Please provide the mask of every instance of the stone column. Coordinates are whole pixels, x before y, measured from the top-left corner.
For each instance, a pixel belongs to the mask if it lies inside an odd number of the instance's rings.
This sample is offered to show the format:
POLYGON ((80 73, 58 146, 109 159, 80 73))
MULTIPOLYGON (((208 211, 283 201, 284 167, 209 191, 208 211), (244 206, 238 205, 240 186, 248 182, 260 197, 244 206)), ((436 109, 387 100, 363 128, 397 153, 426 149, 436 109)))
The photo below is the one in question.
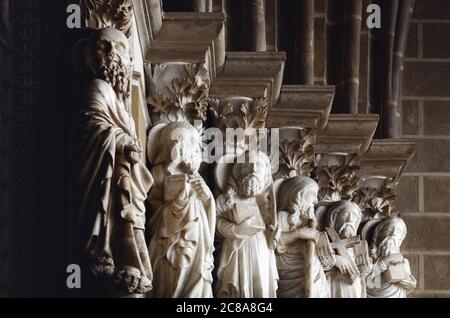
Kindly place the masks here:
POLYGON ((251 51, 266 51, 266 39, 265 16, 265 0, 248 0, 247 3, 247 49, 251 51))
POLYGON ((193 7, 194 11, 199 12, 206 12, 206 2, 210 2, 206 0, 193 0, 193 7))
POLYGON ((326 34, 327 32, 326 47, 327 56, 326 63, 326 72, 327 84, 336 85, 336 95, 333 107, 333 112, 346 113, 358 113, 359 77, 360 51, 360 43, 362 4, 362 0, 349 0, 345 1, 335 0, 327 0, 326 26, 326 34))
POLYGON ((301 84, 314 85, 314 0, 297 0, 295 3, 295 11, 296 15, 295 26, 295 45, 294 49, 295 59, 295 70, 296 78, 295 80, 297 84, 301 84))

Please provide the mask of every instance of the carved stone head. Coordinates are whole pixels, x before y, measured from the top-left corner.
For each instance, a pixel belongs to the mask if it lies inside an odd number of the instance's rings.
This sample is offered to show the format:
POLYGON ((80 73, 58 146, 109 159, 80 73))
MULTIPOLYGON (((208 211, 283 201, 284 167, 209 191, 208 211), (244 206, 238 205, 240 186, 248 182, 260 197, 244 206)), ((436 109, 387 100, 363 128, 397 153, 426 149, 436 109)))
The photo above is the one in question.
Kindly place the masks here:
POLYGON ((358 228, 360 224, 362 218, 362 214, 360 209, 358 205, 350 201, 343 200, 333 203, 329 208, 329 226, 335 229, 341 239, 344 239, 356 236, 358 228))
POLYGON ((162 129, 160 141, 161 149, 161 155, 162 161, 176 167, 189 174, 198 170, 202 161, 202 139, 200 134, 196 128, 187 122, 175 122, 168 125, 162 129))
POLYGON ((131 79, 133 67, 132 66, 132 58, 129 41, 125 35, 119 30, 112 28, 105 28, 95 32, 90 40, 90 55, 88 63, 95 78, 103 79, 112 86, 116 94, 119 99, 127 99, 130 95, 131 79))
POLYGON ((286 211, 290 213, 289 222, 290 226, 297 226, 300 220, 303 221, 307 219, 315 219, 314 211, 314 207, 317 202, 319 187, 317 183, 312 178, 301 176, 297 176, 285 180, 281 186, 278 193, 278 211, 286 211))
POLYGON ((400 253, 400 248, 403 241, 406 236, 407 232, 406 224, 401 218, 397 217, 389 217, 382 220, 375 228, 371 242, 371 253, 373 258, 386 257, 392 254, 400 253))
POLYGON ((253 152, 247 151, 238 158, 236 163, 233 165, 228 183, 229 188, 233 191, 244 197, 254 197, 260 195, 272 181, 271 172, 271 166, 269 158, 262 152, 253 152))

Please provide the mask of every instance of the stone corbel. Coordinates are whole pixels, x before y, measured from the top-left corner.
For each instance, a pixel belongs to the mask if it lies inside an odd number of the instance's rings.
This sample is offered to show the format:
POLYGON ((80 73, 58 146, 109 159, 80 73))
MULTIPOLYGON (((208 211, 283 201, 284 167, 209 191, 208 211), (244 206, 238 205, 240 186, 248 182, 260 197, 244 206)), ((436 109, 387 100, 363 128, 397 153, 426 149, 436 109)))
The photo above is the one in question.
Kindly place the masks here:
POLYGON ((319 201, 325 201, 352 200, 358 188, 359 178, 356 172, 359 168, 359 162, 362 155, 368 151, 370 145, 378 123, 379 115, 369 114, 331 114, 328 120, 327 126, 317 134, 317 142, 315 148, 315 167, 313 173, 313 177, 318 183, 320 188, 319 195, 319 201))
POLYGON ((395 203, 397 192, 398 183, 404 168, 415 152, 416 142, 404 139, 384 139, 382 140, 373 140, 368 152, 361 156, 360 164, 360 168, 357 172, 360 179, 357 192, 355 193, 354 200, 360 207, 364 215, 365 220, 382 218, 396 215, 400 212, 395 209, 395 203))
POLYGON ((279 134, 280 138, 279 145, 279 168, 274 177, 276 179, 284 179, 295 176, 310 176, 314 165, 314 148, 316 141, 316 134, 326 127, 331 109, 332 102, 334 97, 334 86, 329 86, 284 85, 281 90, 280 96, 277 102, 270 110, 267 119, 267 126, 270 128, 280 128, 279 134))

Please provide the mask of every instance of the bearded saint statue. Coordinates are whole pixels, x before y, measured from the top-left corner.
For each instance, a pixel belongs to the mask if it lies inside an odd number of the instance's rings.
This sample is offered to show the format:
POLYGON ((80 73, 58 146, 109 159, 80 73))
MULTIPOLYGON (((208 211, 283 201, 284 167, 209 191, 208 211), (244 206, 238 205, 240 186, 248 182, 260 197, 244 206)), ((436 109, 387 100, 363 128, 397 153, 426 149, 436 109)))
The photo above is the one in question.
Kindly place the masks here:
POLYGON ((130 95, 132 68, 129 41, 123 33, 113 28, 106 28, 96 31, 87 41, 84 52, 91 78, 83 106, 84 139, 80 177, 82 193, 82 204, 79 215, 80 230, 84 235, 85 251, 88 257, 89 266, 94 275, 109 280, 124 294, 145 294, 151 289, 152 273, 150 261, 144 236, 145 224, 145 201, 153 180, 149 171, 143 163, 142 149, 135 130, 135 124, 130 113, 130 95))
POLYGON ((224 194, 220 195, 217 200, 217 232, 222 241, 217 275, 218 279, 216 292, 218 297, 225 298, 276 298, 277 284, 278 278, 272 233, 276 224, 276 211, 272 210, 274 206, 273 186, 270 160, 263 152, 247 152, 233 164, 228 178, 227 187, 224 194))
POLYGON ((370 242, 370 253, 374 263, 373 269, 367 278, 367 294, 368 298, 404 298, 416 288, 416 280, 411 274, 409 261, 401 254, 400 249, 401 245, 407 234, 407 229, 404 221, 400 217, 392 216, 382 220, 376 224, 370 242))

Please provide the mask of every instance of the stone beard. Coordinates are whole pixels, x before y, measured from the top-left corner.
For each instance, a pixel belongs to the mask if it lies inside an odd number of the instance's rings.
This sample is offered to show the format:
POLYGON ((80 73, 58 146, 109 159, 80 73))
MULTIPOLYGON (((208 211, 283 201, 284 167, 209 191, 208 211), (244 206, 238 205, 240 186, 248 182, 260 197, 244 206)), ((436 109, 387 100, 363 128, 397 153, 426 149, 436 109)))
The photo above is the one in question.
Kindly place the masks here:
POLYGON ((279 276, 279 288, 277 294, 278 298, 303 298, 307 297, 318 298, 328 298, 330 294, 329 285, 320 261, 315 252, 315 248, 319 233, 314 229, 308 228, 307 224, 308 220, 315 220, 314 211, 314 206, 317 201, 317 197, 319 188, 315 181, 307 177, 294 177, 284 181, 278 192, 278 222, 281 234, 277 247, 277 265, 279 276), (308 242, 314 243, 308 246, 308 242))
POLYGON ((269 158, 263 153, 254 154, 253 161, 248 162, 247 152, 245 163, 235 163, 228 178, 228 183, 226 192, 217 198, 217 231, 220 242, 220 249, 219 264, 217 272, 218 280, 216 288, 217 296, 221 298, 259 298, 276 297, 277 284, 278 276, 274 251, 270 246, 266 228, 269 227, 269 208, 274 198, 267 199, 267 194, 272 188, 271 170, 269 158))
POLYGON ((409 261, 400 254, 400 247, 406 235, 407 231, 406 226, 403 220, 397 217, 388 217, 377 224, 374 231, 371 242, 371 255, 374 261, 374 266, 372 271, 367 278, 367 294, 368 298, 406 298, 407 294, 413 291, 416 286, 416 280, 411 274, 409 261))
POLYGON ((155 179, 155 184, 150 193, 149 198, 153 213, 151 220, 151 232, 152 236, 149 247, 150 255, 154 269, 154 297, 199 298, 212 297, 212 271, 214 267, 213 255, 216 218, 215 202, 211 192, 197 171, 201 162, 201 139, 199 133, 192 125, 182 122, 176 122, 168 125, 162 129, 158 140, 152 140, 148 142, 158 142, 160 148, 152 160, 153 164, 152 173, 155 179))
POLYGON ((131 65, 128 40, 122 32, 111 28, 106 28, 95 32, 89 41, 87 62, 94 78, 89 84, 83 111, 84 117, 84 139, 80 180, 82 192, 82 205, 79 216, 80 230, 85 235, 84 240, 91 270, 95 276, 109 278, 119 288, 113 295, 144 294, 151 290, 152 270, 144 236, 145 224, 145 201, 153 180, 150 173, 143 163, 141 146, 136 135, 135 124, 126 106, 129 93, 129 85, 131 65))

